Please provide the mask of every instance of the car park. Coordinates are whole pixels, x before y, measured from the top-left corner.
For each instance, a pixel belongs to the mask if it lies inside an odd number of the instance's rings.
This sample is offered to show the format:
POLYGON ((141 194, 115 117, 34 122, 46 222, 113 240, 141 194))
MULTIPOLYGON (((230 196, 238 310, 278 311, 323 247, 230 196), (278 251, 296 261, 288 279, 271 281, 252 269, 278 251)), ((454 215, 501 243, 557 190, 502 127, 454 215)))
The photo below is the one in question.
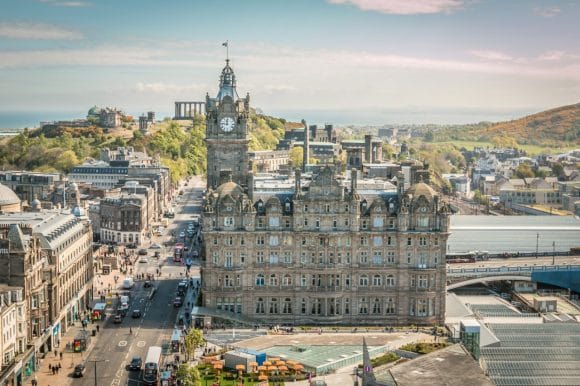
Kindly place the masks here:
POLYGON ((136 309, 135 308, 132 312, 132 318, 138 319, 136 318, 141 318, 142 314, 140 310, 136 309))
POLYGON ((141 370, 142 364, 142 359, 139 357, 133 357, 129 365, 129 369, 132 370, 141 370))
POLYGON ((73 373, 73 377, 78 378, 83 377, 86 368, 84 364, 79 364, 75 366, 73 373))

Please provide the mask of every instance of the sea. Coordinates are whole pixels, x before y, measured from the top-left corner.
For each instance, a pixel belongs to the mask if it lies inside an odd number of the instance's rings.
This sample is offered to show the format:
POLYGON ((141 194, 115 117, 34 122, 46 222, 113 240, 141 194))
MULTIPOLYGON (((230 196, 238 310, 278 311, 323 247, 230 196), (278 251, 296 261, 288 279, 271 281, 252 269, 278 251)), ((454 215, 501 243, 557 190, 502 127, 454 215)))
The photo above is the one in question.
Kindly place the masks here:
POLYGON ((62 120, 67 120, 85 118, 88 110, 82 111, 0 111, 0 134, 7 131, 4 129, 10 129, 21 130, 25 128, 36 128, 40 126, 40 122, 46 122, 62 120))
POLYGON ((456 253, 479 250, 494 254, 499 253, 536 252, 536 242, 540 253, 550 253, 554 250, 560 252, 569 251, 571 247, 580 247, 580 218, 572 216, 485 216, 455 215, 451 218, 450 230, 451 234, 448 240, 448 252, 456 253))

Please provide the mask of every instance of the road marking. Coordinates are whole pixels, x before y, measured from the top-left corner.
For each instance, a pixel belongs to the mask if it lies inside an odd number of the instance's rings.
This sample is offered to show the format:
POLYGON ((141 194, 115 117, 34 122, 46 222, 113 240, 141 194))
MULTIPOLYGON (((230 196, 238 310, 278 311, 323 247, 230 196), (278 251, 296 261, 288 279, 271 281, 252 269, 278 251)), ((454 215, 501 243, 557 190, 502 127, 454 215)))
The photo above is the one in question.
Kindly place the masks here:
POLYGON ((121 380, 119 379, 113 379, 111 383, 111 385, 120 385, 121 380))
POLYGON ((127 346, 127 343, 129 342, 122 340, 124 341, 120 341, 118 344, 119 347, 123 347, 127 346))
POLYGON ((146 343, 145 341, 141 341, 137 342, 137 347, 144 347, 146 343))

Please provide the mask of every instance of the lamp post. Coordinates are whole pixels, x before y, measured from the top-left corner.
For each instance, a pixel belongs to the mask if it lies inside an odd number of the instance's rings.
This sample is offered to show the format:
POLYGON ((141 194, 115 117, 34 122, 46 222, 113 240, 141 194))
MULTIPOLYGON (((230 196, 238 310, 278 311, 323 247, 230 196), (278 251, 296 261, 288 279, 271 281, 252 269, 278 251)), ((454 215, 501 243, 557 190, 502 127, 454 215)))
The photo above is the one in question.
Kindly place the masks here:
POLYGON ((538 254, 539 242, 539 233, 537 233, 536 240, 536 259, 538 258, 538 254))
POLYGON ((100 359, 96 359, 94 360, 89 360, 86 362, 93 362, 94 366, 94 386, 98 386, 97 381, 97 363, 100 362, 109 362, 109 360, 100 359))
POLYGON ((554 240, 553 243, 553 256, 552 265, 555 265, 555 244, 556 244, 554 240))

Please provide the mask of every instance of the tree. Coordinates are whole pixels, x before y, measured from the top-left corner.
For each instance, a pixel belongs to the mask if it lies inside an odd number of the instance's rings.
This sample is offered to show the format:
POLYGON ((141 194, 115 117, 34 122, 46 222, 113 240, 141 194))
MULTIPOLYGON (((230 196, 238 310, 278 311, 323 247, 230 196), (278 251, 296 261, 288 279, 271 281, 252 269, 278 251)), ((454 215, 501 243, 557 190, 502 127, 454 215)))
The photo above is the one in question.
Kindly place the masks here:
POLYGON ((59 169, 67 173, 71 171, 73 167, 79 164, 79 161, 74 151, 72 150, 67 150, 62 153, 58 158, 55 165, 57 169, 59 169))
POLYGON ((198 386, 201 381, 201 376, 197 367, 191 366, 187 363, 182 363, 179 367, 176 375, 178 380, 181 381, 181 385, 186 386, 198 386))
POLYGON ((289 154, 289 158, 291 162, 293 168, 302 168, 303 166, 303 148, 300 146, 295 146, 290 150, 289 154))
POLYGON ((554 163, 552 166, 552 171, 555 176, 560 180, 561 179, 565 176, 564 171, 562 164, 558 163, 554 163))
POLYGON ((535 175, 529 164, 523 163, 516 168, 515 172, 518 178, 531 178, 535 176, 535 175))
POLYGON ((185 348, 188 360, 190 356, 194 356, 196 348, 200 347, 205 344, 205 341, 201 330, 193 328, 188 333, 185 338, 185 348))

